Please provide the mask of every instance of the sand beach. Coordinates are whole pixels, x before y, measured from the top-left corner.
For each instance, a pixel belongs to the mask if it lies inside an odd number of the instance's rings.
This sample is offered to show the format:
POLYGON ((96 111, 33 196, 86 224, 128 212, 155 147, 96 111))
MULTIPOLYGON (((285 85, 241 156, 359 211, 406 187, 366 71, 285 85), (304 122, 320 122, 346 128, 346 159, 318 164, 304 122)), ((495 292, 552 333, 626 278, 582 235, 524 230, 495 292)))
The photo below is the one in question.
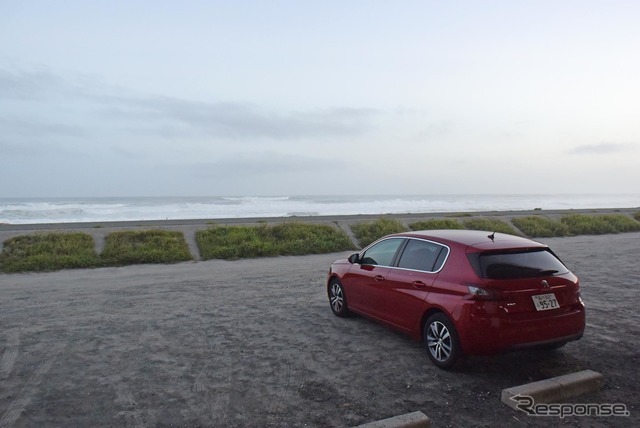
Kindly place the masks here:
MULTIPOLYGON (((23 426, 222 426, 229 427, 299 426, 347 427, 419 410, 430 417, 434 426, 546 426, 558 423, 574 426, 637 426, 639 422, 637 368, 640 361, 636 299, 640 288, 640 232, 624 234, 543 239, 580 278, 587 309, 587 328, 584 338, 552 353, 526 351, 490 357, 468 357, 452 371, 442 371, 431 364, 421 344, 362 317, 339 319, 330 312, 324 282, 330 262, 349 253, 225 261, 199 261, 168 265, 146 265, 32 274, 0 274, 0 427, 23 426), (586 369, 602 372, 607 383, 599 392, 572 400, 581 403, 624 403, 632 415, 625 417, 536 418, 515 412, 499 402, 503 388, 586 369)), ((138 227, 177 228, 189 234, 209 222, 186 221, 175 223, 83 225, 0 226, 0 240, 19 234, 48 230, 82 229, 99 237, 114 229, 138 227)), ((304 219, 319 222, 350 222, 363 220, 358 217, 304 219)), ((485 213, 505 218, 526 213, 485 213)))

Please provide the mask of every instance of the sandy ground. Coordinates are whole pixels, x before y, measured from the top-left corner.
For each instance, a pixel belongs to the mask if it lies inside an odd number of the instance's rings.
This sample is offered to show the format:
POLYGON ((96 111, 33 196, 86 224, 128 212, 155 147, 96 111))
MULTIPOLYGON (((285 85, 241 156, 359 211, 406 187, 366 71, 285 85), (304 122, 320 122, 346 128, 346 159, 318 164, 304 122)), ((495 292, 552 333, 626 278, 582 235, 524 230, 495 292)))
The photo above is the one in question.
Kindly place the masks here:
POLYGON ((442 371, 431 364, 421 344, 362 317, 343 319, 331 315, 323 282, 330 262, 344 254, 286 257, 228 262, 217 261, 56 272, 40 274, 0 274, 0 426, 351 426, 417 410, 431 417, 434 426, 640 426, 638 291, 640 287, 640 233, 615 235, 545 239, 581 279, 588 310, 586 336, 556 352, 521 352, 492 357, 467 357, 453 372, 442 371), (572 400, 581 403, 625 403, 632 416, 625 418, 533 418, 500 404, 501 389, 588 368, 605 374, 606 384, 600 392, 572 400))

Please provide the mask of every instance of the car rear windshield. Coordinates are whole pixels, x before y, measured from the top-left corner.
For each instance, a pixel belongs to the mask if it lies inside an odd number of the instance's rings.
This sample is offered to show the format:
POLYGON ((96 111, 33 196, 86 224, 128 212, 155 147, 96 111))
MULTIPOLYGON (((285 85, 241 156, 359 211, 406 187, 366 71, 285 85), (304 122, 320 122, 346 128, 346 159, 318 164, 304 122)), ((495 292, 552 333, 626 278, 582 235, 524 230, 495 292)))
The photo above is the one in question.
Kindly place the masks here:
POLYGON ((568 269, 563 264, 549 249, 538 249, 510 251, 490 252, 470 254, 469 258, 479 276, 490 279, 507 279, 530 278, 545 276, 550 276, 567 273, 568 269))

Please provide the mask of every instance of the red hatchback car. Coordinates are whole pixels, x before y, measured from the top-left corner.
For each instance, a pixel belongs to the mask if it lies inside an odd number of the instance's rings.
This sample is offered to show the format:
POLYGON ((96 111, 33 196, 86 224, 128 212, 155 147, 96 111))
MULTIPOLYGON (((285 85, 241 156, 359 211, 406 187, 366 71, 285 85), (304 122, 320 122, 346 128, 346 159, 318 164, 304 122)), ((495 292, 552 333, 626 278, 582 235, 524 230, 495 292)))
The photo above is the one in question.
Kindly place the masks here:
POLYGON ((492 354, 520 348, 535 347, 554 349, 582 337, 585 326, 585 307, 581 298, 578 279, 546 245, 524 238, 505 234, 464 230, 433 230, 395 234, 384 237, 346 259, 334 261, 329 271, 327 284, 331 310, 340 317, 353 312, 372 318, 405 332, 417 340, 423 340, 433 363, 440 368, 451 368, 461 355, 492 354))

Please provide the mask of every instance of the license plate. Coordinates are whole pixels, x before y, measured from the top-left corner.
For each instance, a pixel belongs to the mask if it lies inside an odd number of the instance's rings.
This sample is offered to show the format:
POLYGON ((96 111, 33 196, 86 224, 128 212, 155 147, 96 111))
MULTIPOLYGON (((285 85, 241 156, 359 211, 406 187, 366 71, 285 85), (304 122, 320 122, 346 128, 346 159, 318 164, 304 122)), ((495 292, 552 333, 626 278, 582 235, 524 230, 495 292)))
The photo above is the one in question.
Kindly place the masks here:
POLYGON ((537 311, 551 310, 554 309, 559 308, 558 302, 554 294, 550 293, 551 294, 537 295, 532 296, 533 301, 537 311))

